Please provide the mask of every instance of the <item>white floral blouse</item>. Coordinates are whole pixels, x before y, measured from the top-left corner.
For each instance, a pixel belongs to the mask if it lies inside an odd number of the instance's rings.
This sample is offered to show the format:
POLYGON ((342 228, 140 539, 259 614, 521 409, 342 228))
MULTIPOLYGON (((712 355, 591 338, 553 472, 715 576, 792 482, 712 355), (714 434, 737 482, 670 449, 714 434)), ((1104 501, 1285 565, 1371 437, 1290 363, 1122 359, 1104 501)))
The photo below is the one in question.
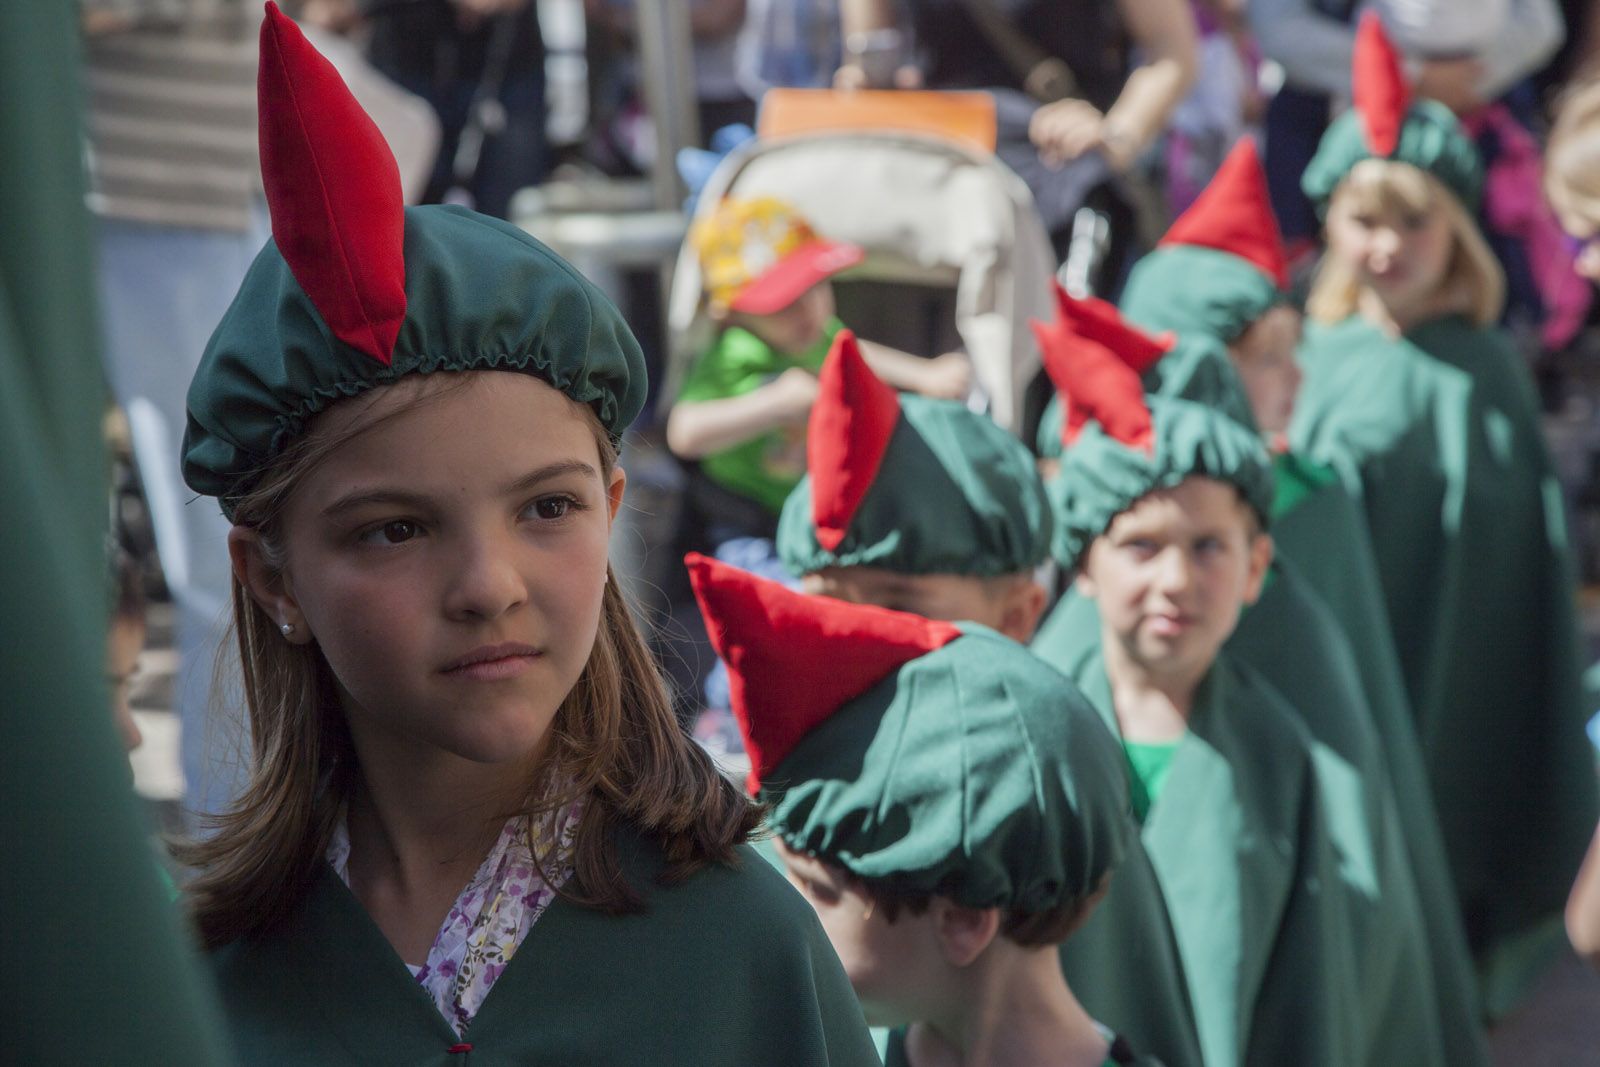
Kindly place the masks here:
MULTIPOLYGON (((572 872, 573 841, 583 806, 580 800, 531 824, 527 816, 509 819, 491 851, 456 900, 421 966, 408 965, 457 1035, 464 1035, 470 1022, 528 932, 572 872), (533 861, 535 832, 540 852, 550 858, 546 864, 558 873, 554 882, 546 881, 533 861)), ((325 858, 348 887, 349 838, 346 823, 341 818, 325 858)))

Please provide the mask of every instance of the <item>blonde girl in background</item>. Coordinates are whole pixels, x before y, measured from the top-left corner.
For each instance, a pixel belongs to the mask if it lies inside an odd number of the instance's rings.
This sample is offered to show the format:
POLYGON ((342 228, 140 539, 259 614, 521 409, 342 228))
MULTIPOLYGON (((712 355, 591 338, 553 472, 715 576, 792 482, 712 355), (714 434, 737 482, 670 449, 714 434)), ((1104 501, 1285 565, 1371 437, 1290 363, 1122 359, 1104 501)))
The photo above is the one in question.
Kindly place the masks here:
POLYGON ((323 59, 270 2, 263 30, 260 91, 263 173, 275 231, 213 337, 191 387, 184 475, 230 516, 235 615, 254 753, 250 786, 208 837, 181 850, 196 875, 185 888, 243 1064, 436 1063, 473 1052, 497 1063, 875 1064, 877 1060, 848 984, 809 908, 744 843, 759 815, 682 731, 607 564, 607 537, 625 485, 616 447, 646 395, 640 350, 615 308, 567 264, 511 226, 460 208, 402 209, 396 166, 379 134, 323 59))
POLYGON ((1595 824, 1595 776, 1570 739, 1582 726, 1573 579, 1560 492, 1541 431, 1537 400, 1526 366, 1495 326, 1503 299, 1504 279, 1471 218, 1483 182, 1479 156, 1452 113, 1432 101, 1411 102, 1396 53, 1370 15, 1360 28, 1354 73, 1355 107, 1331 127, 1303 179, 1306 192, 1324 213, 1328 251, 1308 299, 1308 321, 1299 355, 1306 375, 1290 430, 1291 447, 1338 470, 1362 504, 1459 900, 1489 1017, 1508 1011, 1550 961, 1559 941, 1561 907, 1573 869, 1595 824))

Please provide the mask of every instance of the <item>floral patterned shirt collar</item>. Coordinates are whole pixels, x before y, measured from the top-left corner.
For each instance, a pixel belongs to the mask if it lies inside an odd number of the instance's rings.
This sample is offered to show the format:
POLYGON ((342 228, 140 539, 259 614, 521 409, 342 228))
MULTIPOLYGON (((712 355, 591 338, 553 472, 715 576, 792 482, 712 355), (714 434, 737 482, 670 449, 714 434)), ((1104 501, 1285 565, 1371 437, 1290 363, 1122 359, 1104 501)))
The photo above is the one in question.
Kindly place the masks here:
MULTIPOLYGON (((582 799, 534 821, 522 815, 509 820, 474 876, 455 901, 420 968, 407 964, 456 1034, 463 1035, 478 1009, 531 928, 572 873, 573 842, 582 811, 582 799), (547 881, 534 860, 535 845, 556 877, 547 881)), ((325 857, 348 888, 349 835, 345 819, 340 818, 325 857)))

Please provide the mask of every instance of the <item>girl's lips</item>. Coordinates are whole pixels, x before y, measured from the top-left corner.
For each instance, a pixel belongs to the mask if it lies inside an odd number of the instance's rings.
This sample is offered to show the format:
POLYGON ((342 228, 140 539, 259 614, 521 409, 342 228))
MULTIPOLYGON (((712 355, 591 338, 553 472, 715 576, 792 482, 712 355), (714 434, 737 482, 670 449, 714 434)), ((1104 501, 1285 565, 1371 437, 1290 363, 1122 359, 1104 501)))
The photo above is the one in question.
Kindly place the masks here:
POLYGON ((447 670, 443 672, 447 677, 467 680, 484 681, 495 681, 513 678, 521 674, 530 667, 539 657, 537 653, 531 654, 516 654, 489 660, 480 661, 447 670))

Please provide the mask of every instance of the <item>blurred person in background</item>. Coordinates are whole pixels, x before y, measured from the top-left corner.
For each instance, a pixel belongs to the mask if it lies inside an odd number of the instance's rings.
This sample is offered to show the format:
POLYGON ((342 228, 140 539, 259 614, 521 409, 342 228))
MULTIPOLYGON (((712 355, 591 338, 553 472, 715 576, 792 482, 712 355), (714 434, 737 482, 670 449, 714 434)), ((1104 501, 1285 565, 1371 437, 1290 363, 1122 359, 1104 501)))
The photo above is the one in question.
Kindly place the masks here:
POLYGON ((89 205, 95 216, 105 367, 114 395, 129 416, 133 449, 152 504, 152 519, 165 577, 177 609, 178 674, 175 689, 187 807, 196 814, 220 811, 236 790, 242 736, 208 718, 214 699, 214 662, 231 575, 226 548, 227 524, 214 508, 186 506, 178 466, 188 384, 205 344, 267 234, 257 158, 255 3, 244 0, 89 0, 81 6, 88 108, 89 205))
POLYGON ((1118 0, 1114 4, 1081 0, 911 0, 902 17, 894 0, 839 0, 845 53, 835 84, 842 88, 884 87, 985 90, 995 96, 1000 126, 997 155, 1028 183, 1047 228, 1060 239, 1087 193, 1113 176, 1127 172, 1165 128, 1173 110, 1194 82, 1197 61, 1195 21, 1187 0, 1118 0))
MULTIPOLYGON (((1600 285, 1600 80, 1591 80, 1572 89, 1561 104, 1550 137, 1546 158, 1545 191, 1575 251, 1574 266, 1580 275, 1600 285)), ((1569 936, 1575 949, 1594 966, 1600 969, 1600 826, 1596 832, 1570 895, 1565 916, 1569 936)), ((1585 677, 1589 710, 1594 711, 1599 704, 1595 668, 1585 677)), ((1600 712, 1589 722, 1589 739, 1600 749, 1600 712)))

